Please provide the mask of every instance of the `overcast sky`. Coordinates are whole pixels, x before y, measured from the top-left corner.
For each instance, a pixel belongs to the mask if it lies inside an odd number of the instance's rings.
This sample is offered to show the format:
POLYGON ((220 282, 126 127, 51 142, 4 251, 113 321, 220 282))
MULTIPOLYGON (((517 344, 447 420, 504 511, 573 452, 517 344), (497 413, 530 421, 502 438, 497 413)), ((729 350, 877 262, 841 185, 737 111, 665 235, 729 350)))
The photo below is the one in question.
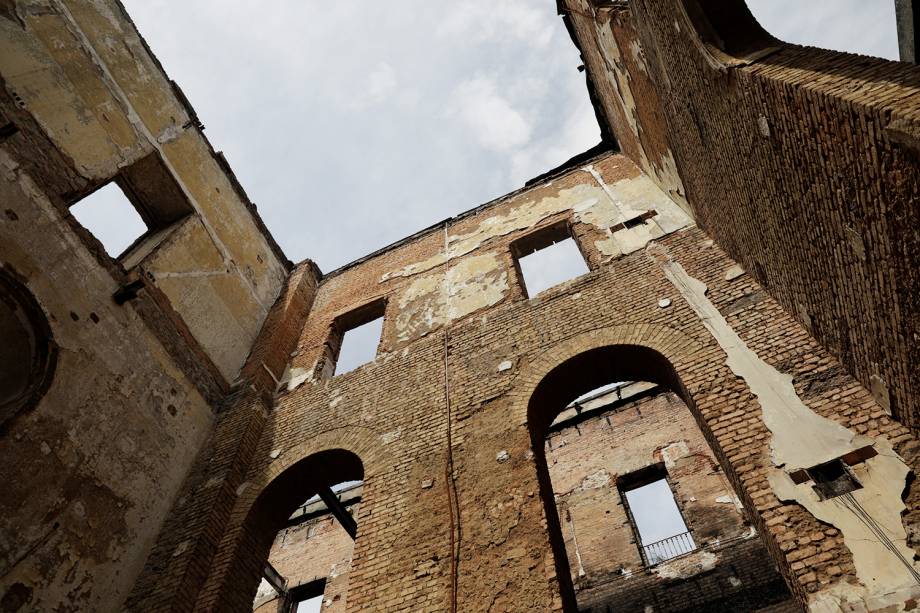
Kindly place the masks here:
MULTIPOLYGON (((295 262, 310 257, 326 272, 432 224, 520 187, 526 181, 600 141, 576 52, 551 0, 484 0, 371 2, 367 0, 272 0, 268 2, 214 0, 125 0, 127 9, 170 76, 178 82, 195 107, 215 148, 223 151, 285 253, 295 262)), ((893 0, 751 0, 750 5, 765 27, 783 40, 896 58, 893 0)), ((129 221, 94 204, 98 226, 82 218, 105 243, 108 235, 126 236, 129 221)))

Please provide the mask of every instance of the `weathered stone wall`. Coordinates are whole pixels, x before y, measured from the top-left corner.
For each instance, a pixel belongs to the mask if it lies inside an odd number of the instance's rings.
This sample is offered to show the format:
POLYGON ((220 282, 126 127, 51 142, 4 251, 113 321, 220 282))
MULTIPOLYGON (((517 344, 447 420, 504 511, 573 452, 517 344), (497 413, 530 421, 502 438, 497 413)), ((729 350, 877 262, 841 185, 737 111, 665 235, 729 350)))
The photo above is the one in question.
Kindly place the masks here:
POLYGON ((48 322, 56 357, 44 396, 1 424, 0 457, 5 474, 0 489, 0 594, 4 610, 116 610, 126 599, 192 464, 214 429, 214 412, 235 378, 286 278, 288 265, 220 156, 203 137, 193 112, 159 67, 118 2, 23 2, 3 3, 0 16, 0 265, 32 294, 48 322), (68 212, 69 205, 112 179, 129 187, 155 229, 118 262, 68 212))
POLYGON ((917 66, 781 43, 759 29, 741 0, 715 4, 701 0, 633 1, 613 9, 593 9, 587 0, 569 0, 571 14, 591 78, 626 154, 647 167, 646 160, 672 156, 696 222, 751 274, 900 420, 914 428, 920 423, 918 354, 920 286, 916 255, 920 246, 916 232, 920 186, 920 70, 917 66), (655 136, 655 155, 631 145, 635 133, 655 136), (645 60, 630 63, 628 50, 645 60), (636 121, 624 123, 622 116, 632 113, 636 121), (617 63, 604 65, 604 58, 617 57, 617 63), (660 115, 640 110, 661 107, 660 115))
MULTIPOLYGON (((223 509, 215 555, 194 561, 208 572, 199 592, 190 592, 186 607, 207 610, 251 610, 260 569, 248 560, 264 559, 284 518, 267 515, 268 507, 288 514, 319 484, 343 476, 344 449, 360 457, 364 488, 347 597, 348 610, 457 610, 554 610, 572 595, 562 533, 554 517, 546 514, 547 487, 545 457, 530 441, 570 399, 612 379, 653 379, 681 396, 692 412, 726 476, 797 599, 818 606, 839 597, 904 602, 910 597, 909 571, 883 544, 866 537, 852 516, 824 516, 834 501, 814 502, 808 482, 794 487, 788 474, 872 444, 880 454, 853 467, 863 485, 864 507, 895 530, 891 536, 906 556, 906 531, 916 529, 917 487, 908 489, 908 514, 900 518, 907 465, 916 466, 916 443, 823 348, 700 230, 624 156, 610 155, 459 217, 326 277, 320 284, 282 386, 243 477, 220 490, 228 495, 210 505, 223 509), (592 271, 530 299, 524 296, 511 255, 516 241, 566 219, 592 271), (386 301, 384 329, 377 360, 351 372, 323 379, 325 347, 338 317, 380 298, 386 301), (621 221, 651 207, 660 211, 658 230, 649 223, 622 229, 621 221), (298 486, 280 498, 279 491, 288 482, 298 486)), ((202 464, 200 482, 214 478, 202 464)))
MULTIPOLYGON (((114 1, 78 2, 37 2, 22 0, 0 14, 0 70, 6 90, 16 103, 6 119, 16 124, 15 111, 34 121, 60 154, 69 161, 73 182, 66 191, 49 195, 69 205, 97 187, 131 171, 133 167, 152 154, 174 182, 190 211, 156 235, 157 247, 131 260, 132 268, 165 295, 194 338, 227 381, 234 379, 281 287, 286 274, 284 257, 273 243, 223 159, 203 136, 198 119, 152 56, 120 4, 114 1)), ((157 202, 157 193, 148 196, 151 209, 163 209, 176 204, 157 202)), ((11 146, 18 147, 24 135, 13 135, 11 146)))

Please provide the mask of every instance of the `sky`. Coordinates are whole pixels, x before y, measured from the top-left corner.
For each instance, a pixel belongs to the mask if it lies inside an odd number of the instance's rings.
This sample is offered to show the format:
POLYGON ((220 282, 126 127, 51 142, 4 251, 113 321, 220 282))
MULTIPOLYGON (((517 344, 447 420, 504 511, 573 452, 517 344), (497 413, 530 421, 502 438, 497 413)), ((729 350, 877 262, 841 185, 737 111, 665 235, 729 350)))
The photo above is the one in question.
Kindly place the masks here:
MULTIPOLYGON (((371 2, 364 0, 274 0, 270 3, 222 0, 125 0, 125 6, 171 78, 178 82, 195 107, 215 148, 224 153, 273 234, 291 261, 312 258, 327 272, 432 224, 522 186, 524 182, 596 144, 600 138, 576 52, 551 0, 482 0, 371 2)), ((751 9, 766 28, 784 40, 896 58, 893 0, 750 0, 751 9)), ((102 191, 81 218, 107 246, 114 256, 131 241, 139 220, 109 193, 102 191)))
MULTIPOLYGON (((124 0, 127 10, 171 78, 177 81, 195 108, 214 147, 223 152, 285 254, 295 262, 311 257, 325 273, 437 222, 521 187, 524 182, 600 142, 600 135, 576 51, 551 0, 402 0, 398 2, 286 0, 268 2, 217 0, 124 0)), ((786 41, 897 59, 893 0, 748 0, 753 13, 767 30, 786 41)), ((143 232, 143 224, 115 186, 107 186, 72 209, 115 257, 143 232)), ((558 262, 536 253, 528 293, 585 272, 580 258, 558 262)), ((339 373, 354 367, 375 350, 380 332, 364 330, 354 360, 345 352, 339 373)))

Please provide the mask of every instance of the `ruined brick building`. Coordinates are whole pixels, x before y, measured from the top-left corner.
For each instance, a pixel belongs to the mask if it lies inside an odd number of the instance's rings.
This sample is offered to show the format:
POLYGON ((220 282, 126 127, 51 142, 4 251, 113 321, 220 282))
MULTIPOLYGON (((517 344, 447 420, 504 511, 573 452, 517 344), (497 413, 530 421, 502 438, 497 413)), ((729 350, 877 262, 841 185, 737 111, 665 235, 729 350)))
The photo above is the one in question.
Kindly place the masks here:
POLYGON ((285 258, 179 89, 170 81, 117 0, 11 0, 0 3, 0 467, 0 603, 3 611, 286 611, 318 605, 325 611, 911 611, 920 608, 920 368, 920 67, 783 43, 759 27, 741 0, 563 0, 559 12, 581 54, 604 138, 600 146, 511 192, 329 273, 285 258), (69 210, 88 194, 114 182, 128 197, 148 228, 121 256, 111 258, 69 210), (576 244, 588 272, 539 293, 528 291, 520 263, 533 252, 561 242, 576 244), (376 358, 350 372, 335 373, 343 338, 358 325, 383 318, 376 358), (670 528, 653 525, 657 514, 670 514, 670 528), (640 501, 655 493, 655 512, 640 501))

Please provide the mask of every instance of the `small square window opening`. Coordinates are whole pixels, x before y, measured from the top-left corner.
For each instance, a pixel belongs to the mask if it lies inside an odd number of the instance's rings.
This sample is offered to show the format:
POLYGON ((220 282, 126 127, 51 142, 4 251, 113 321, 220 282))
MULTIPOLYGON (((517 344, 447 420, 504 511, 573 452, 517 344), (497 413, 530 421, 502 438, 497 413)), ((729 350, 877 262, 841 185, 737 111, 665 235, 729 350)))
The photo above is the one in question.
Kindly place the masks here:
POLYGON ((860 489, 861 486, 840 458, 807 469, 808 474, 814 482, 813 488, 822 500, 833 498, 860 489))
POLYGON ((523 238, 514 244, 513 249, 521 275, 526 295, 532 297, 552 287, 589 272, 586 262, 566 224, 559 224, 523 238))
POLYGON ((136 241, 149 230, 133 204, 115 182, 111 182, 98 189, 70 207, 70 211, 80 224, 92 233, 101 243, 110 257, 117 258, 122 254, 136 241))

